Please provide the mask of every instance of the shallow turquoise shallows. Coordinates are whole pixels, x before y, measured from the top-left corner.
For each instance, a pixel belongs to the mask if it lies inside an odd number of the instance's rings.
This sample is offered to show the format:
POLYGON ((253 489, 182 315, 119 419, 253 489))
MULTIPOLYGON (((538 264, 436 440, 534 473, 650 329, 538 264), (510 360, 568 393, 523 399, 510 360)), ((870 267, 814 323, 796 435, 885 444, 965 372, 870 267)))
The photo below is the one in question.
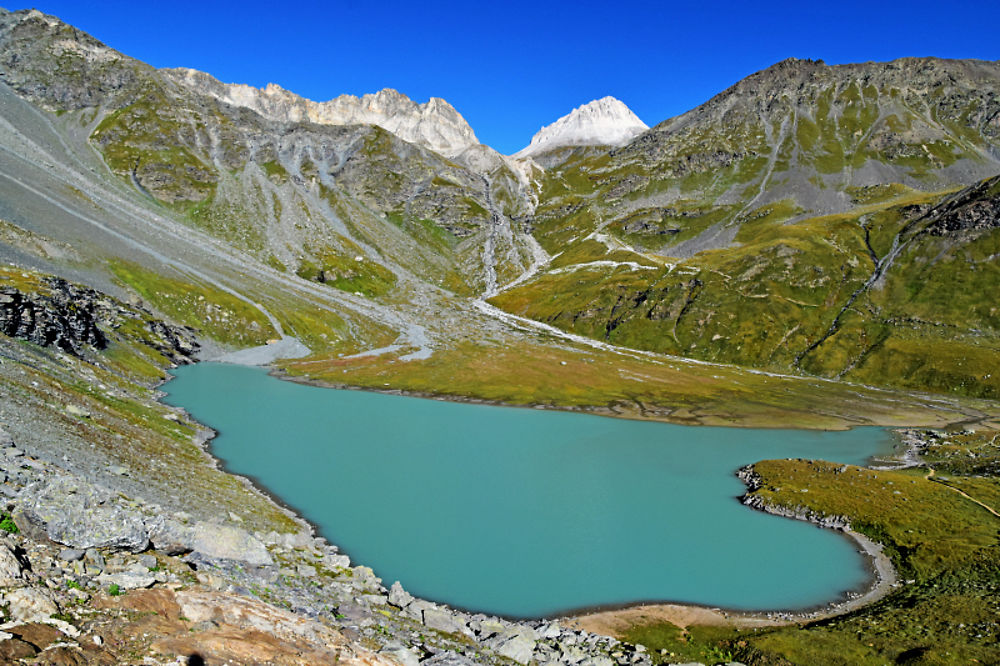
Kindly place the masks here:
POLYGON ((319 527, 322 534, 356 561, 372 567, 388 584, 398 579, 412 593, 463 608, 511 616, 542 616, 580 608, 652 600, 688 602, 740 609, 795 609, 825 603, 866 585, 866 566, 854 543, 838 533, 751 510, 737 502, 745 487, 733 474, 743 464, 770 458, 805 457, 857 464, 889 448, 889 437, 882 429, 862 428, 841 432, 690 427, 550 411, 473 405, 355 391, 317 388, 274 379, 260 369, 205 363, 178 369, 166 387, 168 401, 219 431, 211 450, 232 471, 252 477, 319 527))

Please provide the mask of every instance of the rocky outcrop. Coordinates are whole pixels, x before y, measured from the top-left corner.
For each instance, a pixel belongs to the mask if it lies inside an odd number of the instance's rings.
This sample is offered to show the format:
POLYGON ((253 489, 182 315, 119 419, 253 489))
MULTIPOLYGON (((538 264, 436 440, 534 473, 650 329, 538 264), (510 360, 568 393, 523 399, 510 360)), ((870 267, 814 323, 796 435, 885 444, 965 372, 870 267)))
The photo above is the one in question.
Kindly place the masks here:
POLYGON ((49 109, 76 109, 108 105, 113 108, 130 103, 140 91, 143 83, 155 70, 108 47, 89 35, 52 17, 35 10, 10 11, 0 10, 0 79, 23 96, 49 109))
POLYGON ((926 232, 934 236, 944 236, 964 232, 984 231, 1000 227, 1000 175, 986 180, 963 190, 928 212, 927 216, 931 221, 926 228, 926 232))
POLYGON ((177 68, 163 71, 172 80, 200 93, 209 95, 227 104, 250 109, 270 120, 286 123, 310 122, 322 125, 347 125, 366 124, 379 126, 407 141, 418 144, 450 157, 457 155, 468 148, 479 144, 472 129, 461 115, 444 99, 433 97, 425 104, 419 104, 395 90, 387 89, 360 97, 343 95, 325 102, 316 102, 299 96, 272 83, 261 89, 241 84, 224 84, 208 74, 193 69, 177 68))
POLYGON ((75 288, 62 281, 51 281, 52 290, 49 294, 33 297, 22 293, 13 287, 0 287, 0 332, 11 337, 27 340, 41 346, 53 345, 71 353, 79 353, 80 348, 85 345, 98 349, 104 349, 107 345, 107 338, 97 325, 96 292, 75 288))
POLYGON ((45 277, 32 289, 23 291, 15 286, 0 286, 0 333, 45 347, 54 346, 79 357, 88 347, 92 350, 104 350, 108 345, 108 334, 130 320, 139 320, 146 332, 145 342, 175 362, 186 362, 192 358, 198 346, 191 331, 165 323, 139 307, 127 305, 95 290, 73 284, 59 278, 45 277))
POLYGON ((122 506, 113 491, 67 475, 50 477, 28 485, 20 492, 14 518, 28 534, 43 536, 57 543, 79 549, 103 548, 140 552, 148 548, 149 538, 142 519, 122 506))

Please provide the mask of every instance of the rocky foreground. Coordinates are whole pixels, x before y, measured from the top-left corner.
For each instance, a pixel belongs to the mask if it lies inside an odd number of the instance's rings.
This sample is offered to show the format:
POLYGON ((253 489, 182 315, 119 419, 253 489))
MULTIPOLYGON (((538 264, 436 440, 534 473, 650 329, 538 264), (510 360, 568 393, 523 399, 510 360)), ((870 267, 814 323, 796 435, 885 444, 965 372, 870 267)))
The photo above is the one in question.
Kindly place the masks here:
POLYGON ((21 450, 6 432, 0 432, 0 492, 8 498, 6 520, 0 524, 0 581, 7 620, 0 628, 0 658, 9 661, 40 658, 46 663, 172 663, 197 656, 207 663, 272 663, 291 664, 338 663, 463 664, 480 663, 651 664, 643 648, 598 635, 566 629, 554 620, 517 623, 479 614, 469 614, 410 596, 397 582, 388 590, 369 568, 355 565, 327 541, 306 534, 252 534, 238 527, 193 520, 188 515, 131 499, 116 491, 87 481, 21 450))

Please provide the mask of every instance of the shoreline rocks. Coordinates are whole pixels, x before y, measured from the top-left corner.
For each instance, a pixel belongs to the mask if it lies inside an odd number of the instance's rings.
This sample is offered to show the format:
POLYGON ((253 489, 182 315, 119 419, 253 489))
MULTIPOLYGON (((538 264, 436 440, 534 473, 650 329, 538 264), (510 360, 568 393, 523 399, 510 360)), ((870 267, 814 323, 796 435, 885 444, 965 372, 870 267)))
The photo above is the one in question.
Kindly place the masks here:
MULTIPOLYGON (((15 440, 0 427, 0 483, 21 534, 5 538, 22 541, 34 555, 0 537, 0 594, 17 622, 55 621, 50 618, 73 608, 74 599, 92 600, 96 594, 139 594, 190 583, 225 597, 227 615, 240 614, 248 603, 258 610, 241 616, 243 624, 267 633, 253 618, 276 605, 317 632, 336 630, 375 643, 386 664, 587 664, 644 666, 653 663, 643 649, 603 636, 565 628, 551 620, 519 622, 460 610, 411 596, 397 581, 388 589, 369 567, 355 565, 335 547, 307 532, 253 534, 230 522, 195 521, 184 515, 133 500, 113 488, 98 484, 34 457, 15 446, 15 440)), ((205 628, 218 623, 222 597, 216 597, 216 611, 206 613, 205 628)), ((179 642, 165 637, 154 643, 165 649, 179 642)), ((189 619, 202 612, 182 604, 189 619)))

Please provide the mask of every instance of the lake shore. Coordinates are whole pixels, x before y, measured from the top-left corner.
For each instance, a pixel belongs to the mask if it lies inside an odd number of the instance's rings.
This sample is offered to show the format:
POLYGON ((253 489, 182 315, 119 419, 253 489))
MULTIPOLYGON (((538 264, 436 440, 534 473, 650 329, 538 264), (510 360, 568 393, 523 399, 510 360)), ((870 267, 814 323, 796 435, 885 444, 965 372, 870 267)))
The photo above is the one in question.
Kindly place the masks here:
MULTIPOLYGON (((871 577, 864 591, 849 593, 846 598, 804 610, 745 611, 691 604, 666 602, 646 602, 628 603, 612 608, 587 609, 580 612, 553 616, 567 627, 619 638, 629 627, 649 622, 668 622, 682 628, 692 625, 725 626, 745 628, 800 624, 834 617, 855 611, 884 597, 898 584, 898 578, 890 560, 883 552, 880 545, 844 525, 833 525, 810 516, 794 514, 779 507, 760 506, 745 502, 750 507, 778 516, 804 520, 825 528, 835 529, 854 541, 864 556, 871 577)), ((630 419, 665 421, 662 417, 637 414, 625 414, 607 407, 561 407, 554 405, 514 405, 500 401, 461 396, 443 395, 426 392, 331 383, 302 376, 289 375, 286 370, 270 365, 268 373, 279 379, 316 387, 355 390, 436 400, 476 404, 576 412, 630 419)), ((884 463, 896 458, 912 463, 913 443, 907 439, 905 451, 870 461, 884 463)), ((268 493, 281 504, 280 499, 268 493)))
MULTIPOLYGON (((839 529, 847 536, 853 539, 865 554, 873 579, 865 593, 815 608, 802 611, 744 611, 681 603, 642 603, 625 605, 619 608, 584 612, 561 619, 565 626, 607 636, 619 637, 631 628, 639 625, 666 622, 683 629, 693 625, 741 628, 768 627, 807 623, 832 618, 855 611, 884 597, 898 584, 898 578, 889 558, 883 553, 880 545, 851 529, 839 529)), ((786 514, 769 511, 774 515, 790 517, 786 514)))

